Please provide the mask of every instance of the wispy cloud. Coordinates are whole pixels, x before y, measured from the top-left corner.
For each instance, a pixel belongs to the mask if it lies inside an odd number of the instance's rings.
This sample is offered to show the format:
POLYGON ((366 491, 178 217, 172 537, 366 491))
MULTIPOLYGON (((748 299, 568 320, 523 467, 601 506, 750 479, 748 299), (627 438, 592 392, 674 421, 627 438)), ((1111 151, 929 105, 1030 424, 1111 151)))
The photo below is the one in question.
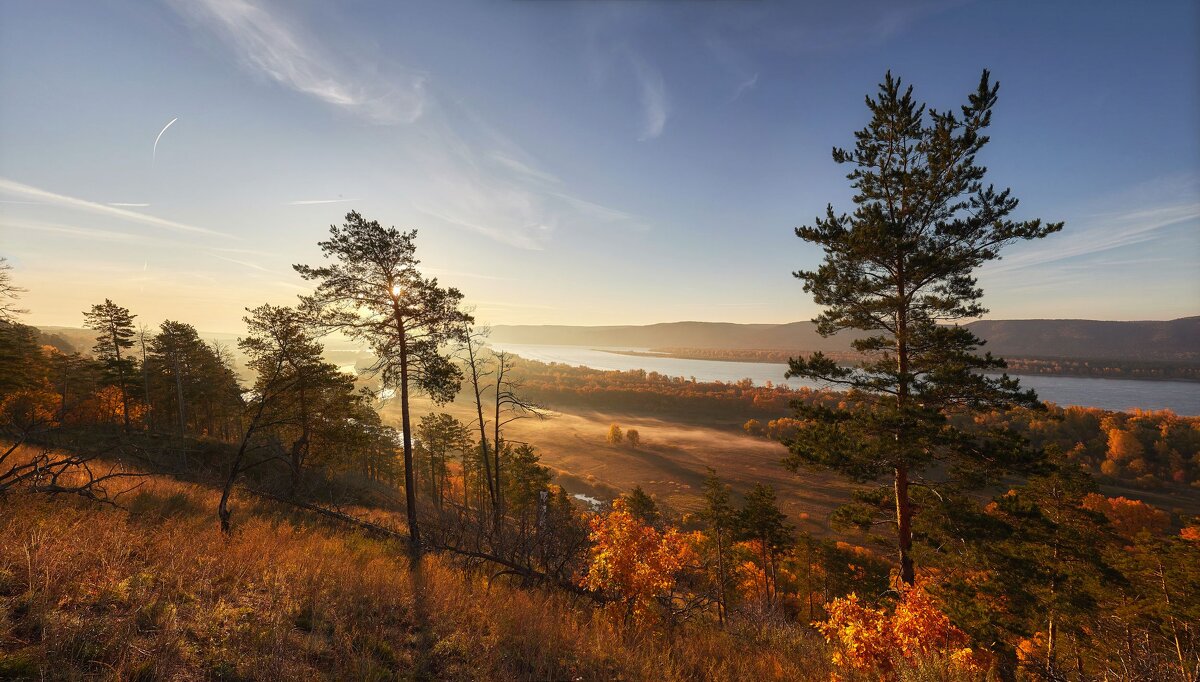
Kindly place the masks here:
POLYGON ((464 278, 477 279, 491 281, 517 281, 515 278, 489 275, 478 273, 434 267, 425 267, 423 271, 436 275, 457 278, 464 278))
POLYGON ((214 258, 266 273, 277 275, 282 274, 252 262, 214 254, 211 254, 214 258))
MULTIPOLYGON (((407 162, 388 179, 389 186, 400 188, 391 199, 406 199, 414 210, 437 221, 432 227, 454 226, 518 248, 540 250, 560 226, 579 227, 637 222, 628 214, 574 196, 564 182, 454 95, 436 91, 433 79, 402 66, 383 68, 353 44, 339 44, 335 57, 323 37, 330 32, 306 28, 303 15, 288 11, 291 5, 271 9, 266 0, 174 0, 181 13, 194 18, 199 27, 217 34, 246 67, 294 90, 381 123, 406 123, 388 131, 387 143, 407 162)), ((660 135, 668 113, 665 93, 656 71, 646 68, 649 110, 646 132, 650 136, 660 135)), ((295 206, 347 203, 355 199, 317 197, 286 202, 295 206)))
POLYGON ((1067 227, 1075 234, 1069 242, 1059 242, 1052 248, 1039 248, 1035 245, 1027 245, 1025 251, 1005 258, 997 263, 986 268, 988 274, 997 274, 1128 247, 1155 239, 1161 229, 1187 221, 1200 219, 1200 202, 1181 203, 1085 217, 1067 227))
POLYGON ((233 238, 229 235, 205 228, 198 227, 116 207, 58 194, 0 177, 0 194, 6 194, 92 213, 185 233, 233 238))
POLYGON ((299 200, 287 202, 287 205, 299 206, 308 205, 316 205, 351 202, 361 201, 361 199, 340 199, 299 200))
POLYGON ((540 170, 508 156, 500 152, 492 152, 491 158, 505 168, 530 178, 550 184, 557 184, 562 181, 555 176, 547 172, 540 170))
POLYGON ((731 98, 731 101, 735 101, 741 97, 743 93, 756 87, 759 79, 759 74, 755 72, 752 76, 739 83, 734 92, 731 98))
POLYGON ((639 141, 647 141, 659 137, 663 132, 669 116, 669 104, 662 74, 639 57, 631 55, 633 71, 639 87, 641 104, 643 111, 643 126, 639 141))
POLYGON ((378 123, 411 123, 422 116, 426 102, 424 74, 403 69, 388 74, 387 82, 358 76, 361 65, 348 64, 321 49, 321 41, 248 0, 175 0, 174 5, 179 11, 205 26, 234 50, 244 66, 285 86, 378 123))
MULTIPOLYGON (((539 250, 543 248, 541 241, 535 238, 531 232, 545 232, 550 230, 551 226, 540 224, 523 226, 527 229, 517 231, 507 230, 495 222, 477 221, 455 209, 439 210, 427 205, 414 204, 413 208, 418 212, 445 223, 472 231, 509 245, 532 250, 539 250)), ((465 208, 468 213, 475 213, 472 204, 478 204, 478 202, 467 201, 465 208)))
POLYGON ((20 220, 0 219, 0 227, 55 234, 64 235, 79 239, 85 239, 98 241, 121 242, 131 243, 139 240, 139 235, 130 233, 41 222, 20 220))

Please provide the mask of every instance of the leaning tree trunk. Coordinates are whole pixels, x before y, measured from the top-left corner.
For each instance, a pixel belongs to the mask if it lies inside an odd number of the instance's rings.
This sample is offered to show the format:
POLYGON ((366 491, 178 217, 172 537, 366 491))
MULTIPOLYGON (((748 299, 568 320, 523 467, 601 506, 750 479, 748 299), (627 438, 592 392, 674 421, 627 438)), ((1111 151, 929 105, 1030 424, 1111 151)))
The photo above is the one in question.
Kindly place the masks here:
POLYGON ((122 401, 122 412, 124 429, 127 434, 130 430, 128 390, 126 383, 120 348, 120 344, 114 327, 113 334, 114 348, 122 401))

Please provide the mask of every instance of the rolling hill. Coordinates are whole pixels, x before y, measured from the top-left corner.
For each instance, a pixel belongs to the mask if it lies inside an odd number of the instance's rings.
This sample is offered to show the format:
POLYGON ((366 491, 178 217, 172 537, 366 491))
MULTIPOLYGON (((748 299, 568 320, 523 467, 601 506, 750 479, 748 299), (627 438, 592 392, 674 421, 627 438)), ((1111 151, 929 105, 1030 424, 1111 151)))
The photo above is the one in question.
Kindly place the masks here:
MULTIPOLYGON (((981 320, 966 325, 987 341, 987 350, 1002 356, 1040 358, 1128 360, 1200 360, 1200 316, 1164 321, 1029 320, 981 320)), ((640 348, 678 347, 734 349, 775 349, 813 351, 847 351, 854 334, 844 332, 829 338, 820 337, 812 322, 796 322, 784 324, 743 324, 688 321, 637 326, 518 326, 496 325, 491 332, 494 340, 510 343, 635 347, 640 348)))

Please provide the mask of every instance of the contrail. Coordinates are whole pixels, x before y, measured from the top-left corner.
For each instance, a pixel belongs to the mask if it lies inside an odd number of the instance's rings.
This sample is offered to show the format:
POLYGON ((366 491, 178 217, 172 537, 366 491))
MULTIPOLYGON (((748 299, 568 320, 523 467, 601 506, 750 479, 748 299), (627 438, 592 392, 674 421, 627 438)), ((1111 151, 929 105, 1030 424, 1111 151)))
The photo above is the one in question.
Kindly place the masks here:
POLYGON ((174 117, 171 121, 167 123, 157 136, 154 143, 153 148, 153 153, 152 158, 156 160, 156 155, 157 145, 162 136, 166 131, 169 128, 178 120, 178 117, 174 117))

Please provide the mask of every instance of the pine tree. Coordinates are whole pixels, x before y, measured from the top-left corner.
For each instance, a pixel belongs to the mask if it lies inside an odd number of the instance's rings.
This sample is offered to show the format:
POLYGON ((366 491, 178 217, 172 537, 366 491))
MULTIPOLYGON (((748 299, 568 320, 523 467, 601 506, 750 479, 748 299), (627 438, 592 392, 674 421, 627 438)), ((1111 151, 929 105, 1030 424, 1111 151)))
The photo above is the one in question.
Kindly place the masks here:
POLYGON ((631 492, 624 496, 627 507, 630 513, 644 524, 657 528, 661 526, 661 514, 656 501, 638 484, 631 492))
POLYGON ((381 376, 385 385, 398 391, 400 399, 405 472, 406 511, 412 548, 419 548, 420 538, 416 508, 416 489, 412 441, 413 427, 410 415, 410 396, 414 391, 428 394, 438 405, 452 400, 460 387, 462 372, 441 350, 446 344, 461 340, 470 317, 459 309, 463 296, 457 289, 441 287, 435 278, 424 278, 417 267, 415 231, 401 232, 394 227, 384 228, 376 221, 368 221, 356 212, 349 212, 342 226, 330 226, 330 239, 318 243, 325 257, 333 261, 322 268, 295 264, 294 268, 303 278, 319 282, 315 292, 304 304, 319 314, 322 323, 367 343, 378 360, 371 370, 381 376))
POLYGON ((722 483, 715 470, 710 467, 703 485, 703 495, 705 505, 700 514, 707 526, 708 534, 716 545, 717 573, 717 593, 718 619, 723 625, 727 619, 728 598, 730 575, 730 557, 731 535, 737 525, 737 514, 730 502, 730 488, 722 483))
POLYGON ((754 541, 758 546, 762 568, 766 582, 765 595, 768 608, 773 604, 777 581, 777 560, 779 553, 792 543, 793 528, 786 522, 786 515, 778 508, 776 493, 773 487, 758 482, 746 495, 744 505, 738 516, 739 531, 741 539, 754 541))
POLYGON ((947 417, 956 412, 1038 404, 1032 391, 1022 393, 1014 379, 984 375, 984 371, 1004 368, 1003 360, 977 352, 983 341, 956 321, 977 318, 986 313, 973 271, 999 256, 1001 248, 1015 241, 1040 238, 1059 230, 1063 224, 1009 219, 1019 204, 1009 191, 983 184, 986 169, 976 164, 976 155, 990 140, 985 134, 998 93, 986 70, 961 112, 928 110, 913 99, 911 90, 888 72, 876 98, 866 98, 872 121, 856 134, 855 150, 833 149, 834 162, 853 166, 847 177, 855 189, 853 214, 836 214, 831 204, 812 226, 796 228, 797 237, 824 248, 824 260, 816 270, 794 273, 824 311, 814 320, 823 336, 850 329, 862 333, 852 345, 867 358, 854 368, 841 366, 821 353, 791 360, 787 376, 820 380, 852 391, 846 408, 798 404, 802 425, 790 444, 789 466, 814 465, 831 468, 861 482, 891 480, 900 574, 906 584, 915 581, 912 553, 914 505, 908 488, 915 482, 921 485, 977 483, 1016 466, 1023 450, 1011 438, 953 427, 947 417), (924 475, 935 471, 945 475, 939 480, 924 475))
POLYGON ((272 430, 284 440, 289 441, 288 456, 291 473, 291 493, 296 496, 301 483, 304 467, 314 441, 320 439, 323 431, 329 431, 328 424, 344 416, 348 406, 355 400, 353 379, 322 358, 323 349, 314 332, 297 309, 268 305, 246 310, 251 314, 244 318, 249 334, 237 343, 249 359, 248 367, 256 373, 255 392, 260 400, 270 396, 266 421, 274 426, 272 430))
POLYGON ((131 349, 134 345, 135 330, 133 324, 134 315, 126 308, 114 304, 109 298, 102 304, 94 304, 89 312, 85 312, 85 326, 98 332, 97 342, 93 350, 117 385, 121 395, 123 424, 126 431, 130 430, 128 378, 132 377, 135 369, 132 357, 122 357, 122 350, 131 349))

